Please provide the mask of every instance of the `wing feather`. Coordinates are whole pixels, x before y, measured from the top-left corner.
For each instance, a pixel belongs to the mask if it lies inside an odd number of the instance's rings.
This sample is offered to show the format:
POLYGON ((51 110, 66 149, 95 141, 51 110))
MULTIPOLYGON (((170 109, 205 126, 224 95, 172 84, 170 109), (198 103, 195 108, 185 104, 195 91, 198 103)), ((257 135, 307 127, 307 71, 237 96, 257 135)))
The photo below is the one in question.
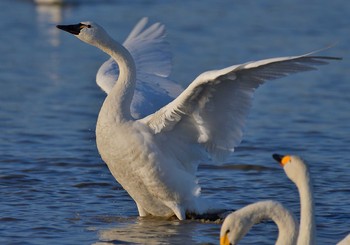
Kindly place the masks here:
MULTIPOLYGON (((279 78, 295 73, 317 69, 314 66, 327 64, 329 59, 339 59, 334 57, 314 56, 307 54, 301 56, 283 57, 250 62, 240 65, 233 66, 220 70, 205 72, 199 76, 173 101, 153 114, 139 121, 141 121, 149 126, 152 131, 156 134, 162 133, 162 138, 171 133, 171 137, 177 137, 182 135, 186 135, 186 141, 181 141, 181 144, 189 147, 197 144, 201 146, 200 150, 203 157, 215 158, 217 162, 223 161, 234 149, 242 140, 244 126, 246 118, 252 105, 253 96, 256 89, 267 80, 271 80, 279 78), (206 157, 204 153, 208 153, 206 157)), ((176 151, 176 145, 173 150, 176 151)))

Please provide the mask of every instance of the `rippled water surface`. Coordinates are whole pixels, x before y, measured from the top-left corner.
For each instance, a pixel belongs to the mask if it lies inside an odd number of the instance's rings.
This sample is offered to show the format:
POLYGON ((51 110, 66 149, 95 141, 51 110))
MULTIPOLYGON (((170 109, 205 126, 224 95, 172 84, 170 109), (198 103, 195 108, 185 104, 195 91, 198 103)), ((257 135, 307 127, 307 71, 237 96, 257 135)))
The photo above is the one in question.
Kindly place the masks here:
MULTIPOLYGON (((138 218, 135 204, 111 175, 96 150, 94 130, 98 111, 106 95, 95 85, 95 74, 101 63, 108 58, 105 54, 56 29, 55 24, 93 20, 100 23, 119 41, 123 41, 135 23, 143 16, 165 23, 174 55, 173 79, 185 85, 201 72, 251 60, 277 56, 302 54, 336 42, 335 46, 321 54, 344 57, 343 61, 336 61, 315 71, 297 75, 268 83, 258 89, 251 114, 248 119, 244 140, 229 163, 221 167, 202 165, 198 175, 203 194, 234 210, 258 200, 274 199, 280 201, 299 215, 299 200, 297 191, 270 155, 275 152, 298 154, 308 161, 315 183, 316 215, 319 244, 334 244, 350 232, 350 103, 349 60, 350 26, 348 20, 350 6, 346 0, 320 1, 283 0, 278 2, 254 1, 194 1, 190 2, 166 1, 82 1, 62 6, 39 6, 28 0, 1 0, 0 5, 0 131, 0 244, 218 244, 220 225, 212 222, 167 220, 152 218, 138 218)), ((272 223, 266 222, 255 226, 241 244, 273 244, 278 231, 272 223)))

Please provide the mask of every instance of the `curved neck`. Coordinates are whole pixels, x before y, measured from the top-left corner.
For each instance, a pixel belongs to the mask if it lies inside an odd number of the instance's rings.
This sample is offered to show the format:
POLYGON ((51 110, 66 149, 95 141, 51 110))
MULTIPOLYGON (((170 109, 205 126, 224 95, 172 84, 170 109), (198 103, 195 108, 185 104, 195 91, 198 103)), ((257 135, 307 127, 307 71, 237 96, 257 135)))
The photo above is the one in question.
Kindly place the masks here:
POLYGON ((300 206, 301 204, 300 213, 300 220, 299 235, 297 245, 307 244, 311 244, 309 245, 315 244, 315 222, 314 209, 313 190, 311 180, 307 171, 305 175, 300 175, 300 180, 297 184, 298 189, 300 198, 300 206))
POLYGON ((243 215, 248 217, 247 221, 250 223, 245 226, 249 229, 245 231, 247 232, 254 224, 259 223, 263 220, 270 220, 270 219, 274 221, 278 227, 279 232, 276 244, 281 245, 290 245, 295 244, 298 236, 297 222, 292 213, 281 205, 281 204, 277 202, 268 201, 258 202, 259 203, 252 204, 246 207, 245 214, 243 215))
POLYGON ((125 47, 110 38, 105 40, 97 45, 103 51, 108 54, 115 60, 118 65, 119 69, 119 75, 117 81, 105 100, 101 109, 100 114, 103 113, 105 119, 109 120, 118 121, 127 121, 132 119, 130 108, 131 102, 134 94, 136 79, 136 69, 134 61, 131 55, 125 47))

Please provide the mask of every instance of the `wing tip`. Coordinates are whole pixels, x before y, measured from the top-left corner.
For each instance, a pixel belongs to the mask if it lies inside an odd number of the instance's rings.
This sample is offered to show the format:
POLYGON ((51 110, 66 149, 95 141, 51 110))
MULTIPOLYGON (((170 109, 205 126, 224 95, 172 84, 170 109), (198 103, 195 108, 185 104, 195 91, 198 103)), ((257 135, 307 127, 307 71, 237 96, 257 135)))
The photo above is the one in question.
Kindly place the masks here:
POLYGON ((343 58, 341 57, 327 56, 308 56, 311 58, 320 59, 335 60, 343 60, 343 58))

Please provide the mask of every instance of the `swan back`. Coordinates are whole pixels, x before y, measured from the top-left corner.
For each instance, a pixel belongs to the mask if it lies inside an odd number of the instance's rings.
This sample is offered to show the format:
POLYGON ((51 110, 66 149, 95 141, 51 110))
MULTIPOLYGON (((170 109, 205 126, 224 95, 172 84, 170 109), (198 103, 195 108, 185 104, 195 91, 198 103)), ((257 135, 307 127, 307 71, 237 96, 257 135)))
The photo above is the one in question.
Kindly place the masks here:
POLYGON ((243 238, 253 225, 263 220, 267 220, 272 219, 277 224, 279 231, 278 240, 277 238, 276 244, 282 245, 295 244, 298 236, 297 221, 291 212, 278 202, 270 200, 268 201, 263 201, 251 204, 240 209, 232 213, 226 217, 221 228, 220 237, 220 245, 237 244, 243 238))

